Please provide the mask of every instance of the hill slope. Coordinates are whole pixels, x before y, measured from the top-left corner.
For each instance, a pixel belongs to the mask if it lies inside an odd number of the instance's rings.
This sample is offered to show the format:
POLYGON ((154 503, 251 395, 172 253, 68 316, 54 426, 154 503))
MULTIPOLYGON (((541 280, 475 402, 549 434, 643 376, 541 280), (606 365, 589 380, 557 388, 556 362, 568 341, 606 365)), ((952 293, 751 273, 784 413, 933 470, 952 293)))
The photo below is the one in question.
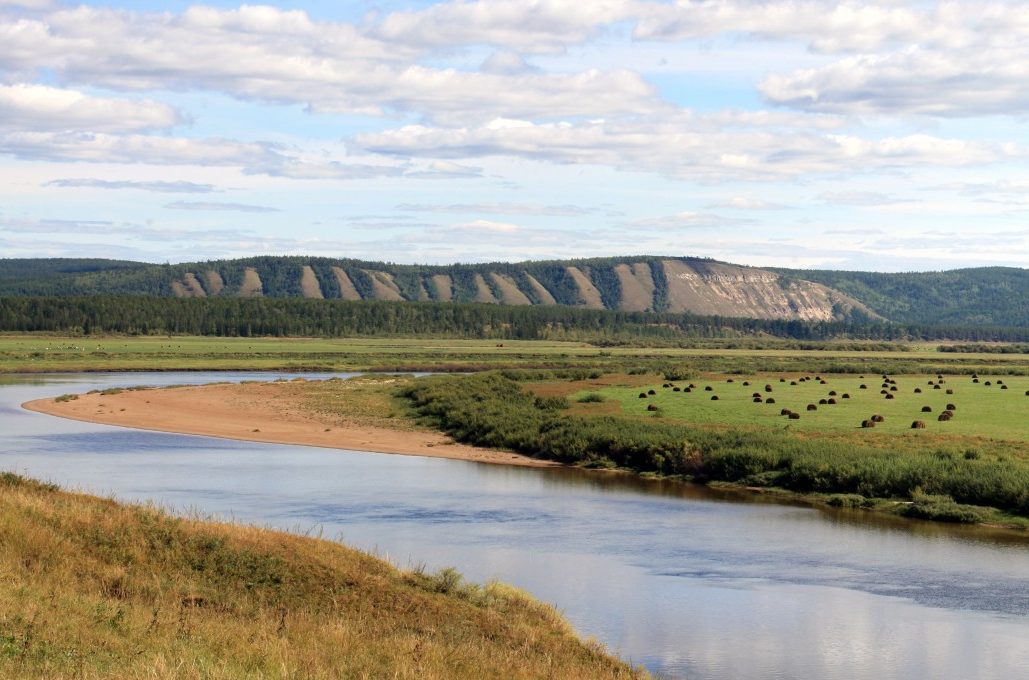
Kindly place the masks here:
POLYGON ((0 645, 0 676, 7 678, 469 678, 645 678, 592 644, 580 641, 555 611, 506 585, 467 586, 452 569, 435 574, 405 573, 376 558, 331 542, 254 528, 174 518, 158 510, 69 493, 4 472, 0 476, 0 645))
POLYGON ((877 313, 897 323, 984 326, 1029 326, 1029 269, 991 267, 933 272, 901 273, 882 273, 822 270, 775 270, 789 277, 818 282, 858 299, 877 313))
POLYGON ((145 265, 88 271, 61 271, 50 260, 40 260, 40 275, 31 275, 31 261, 0 260, 0 295, 139 294, 182 297, 301 297, 321 299, 473 302, 512 305, 555 305, 628 311, 687 312, 716 316, 823 321, 878 318, 867 306, 822 284, 787 277, 771 271, 695 258, 645 257, 442 266, 397 265, 374 262, 302 257, 260 257, 244 259, 170 265, 145 265))

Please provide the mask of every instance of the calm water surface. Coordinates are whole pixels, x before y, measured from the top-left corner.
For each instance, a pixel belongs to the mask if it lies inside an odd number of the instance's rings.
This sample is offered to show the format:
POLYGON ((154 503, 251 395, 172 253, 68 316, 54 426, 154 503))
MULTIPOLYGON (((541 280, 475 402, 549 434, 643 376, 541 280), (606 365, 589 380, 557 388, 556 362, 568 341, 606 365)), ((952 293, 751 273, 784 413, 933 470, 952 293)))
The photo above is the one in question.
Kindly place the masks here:
POLYGON ((152 500, 180 511, 193 511, 274 527, 317 533, 384 555, 401 566, 456 567, 472 580, 502 579, 557 605, 583 635, 595 637, 630 661, 643 664, 661 677, 701 680, 742 679, 1029 679, 1029 537, 790 506, 687 486, 569 470, 522 469, 425 458, 239 442, 92 425, 30 413, 18 407, 24 400, 117 385, 192 383, 274 377, 267 374, 113 374, 0 378, 0 468, 127 500, 152 500))

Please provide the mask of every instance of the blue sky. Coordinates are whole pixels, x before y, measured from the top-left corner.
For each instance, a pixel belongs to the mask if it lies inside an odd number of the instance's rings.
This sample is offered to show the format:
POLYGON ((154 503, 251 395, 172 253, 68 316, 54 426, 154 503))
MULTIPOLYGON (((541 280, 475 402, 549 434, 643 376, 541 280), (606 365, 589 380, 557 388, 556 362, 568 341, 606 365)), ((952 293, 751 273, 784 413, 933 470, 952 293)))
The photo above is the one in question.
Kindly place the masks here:
POLYGON ((820 0, 495 0, 440 2, 284 2, 269 4, 163 2, 63 3, 56 0, 0 0, 0 257, 89 256, 176 262, 264 254, 302 254, 414 263, 442 263, 645 254, 705 256, 749 265, 902 271, 993 265, 1029 267, 1029 40, 1029 5, 1021 2, 827 2, 820 0))

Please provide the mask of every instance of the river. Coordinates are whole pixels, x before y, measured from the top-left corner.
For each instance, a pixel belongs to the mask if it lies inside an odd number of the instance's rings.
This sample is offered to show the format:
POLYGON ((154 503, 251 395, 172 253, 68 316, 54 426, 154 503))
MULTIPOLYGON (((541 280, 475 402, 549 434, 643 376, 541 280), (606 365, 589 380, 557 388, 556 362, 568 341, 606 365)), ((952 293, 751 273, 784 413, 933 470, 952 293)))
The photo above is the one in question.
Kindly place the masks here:
POLYGON ((401 566, 456 567, 471 580, 501 579, 557 605, 582 635, 599 639, 627 660, 644 665, 660 677, 706 680, 740 679, 957 680, 1029 678, 1029 537, 1004 532, 899 520, 855 511, 829 511, 773 502, 755 495, 711 491, 700 487, 576 470, 517 468, 429 458, 250 443, 93 425, 27 412, 18 405, 30 399, 107 387, 276 378, 279 374, 159 373, 22 376, 0 377, 0 469, 119 499, 153 501, 174 510, 320 535, 380 554, 401 566))

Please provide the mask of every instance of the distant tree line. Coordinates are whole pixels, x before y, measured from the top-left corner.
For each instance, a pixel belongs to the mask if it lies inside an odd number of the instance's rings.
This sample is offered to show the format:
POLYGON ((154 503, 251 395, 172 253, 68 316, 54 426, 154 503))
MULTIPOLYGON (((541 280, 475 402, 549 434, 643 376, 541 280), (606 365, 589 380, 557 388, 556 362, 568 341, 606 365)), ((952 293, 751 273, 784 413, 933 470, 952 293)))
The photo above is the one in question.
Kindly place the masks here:
POLYGON ((612 311, 553 306, 515 306, 429 302, 356 301, 273 298, 162 298, 126 295, 120 296, 50 297, 0 297, 0 331, 140 334, 179 334, 236 337, 265 336, 431 336, 472 338, 577 340, 603 345, 640 344, 674 344, 702 339, 725 338, 776 338, 803 341, 850 339, 888 342, 912 339, 981 342, 1029 342, 1029 328, 928 326, 875 323, 825 322, 612 311))

